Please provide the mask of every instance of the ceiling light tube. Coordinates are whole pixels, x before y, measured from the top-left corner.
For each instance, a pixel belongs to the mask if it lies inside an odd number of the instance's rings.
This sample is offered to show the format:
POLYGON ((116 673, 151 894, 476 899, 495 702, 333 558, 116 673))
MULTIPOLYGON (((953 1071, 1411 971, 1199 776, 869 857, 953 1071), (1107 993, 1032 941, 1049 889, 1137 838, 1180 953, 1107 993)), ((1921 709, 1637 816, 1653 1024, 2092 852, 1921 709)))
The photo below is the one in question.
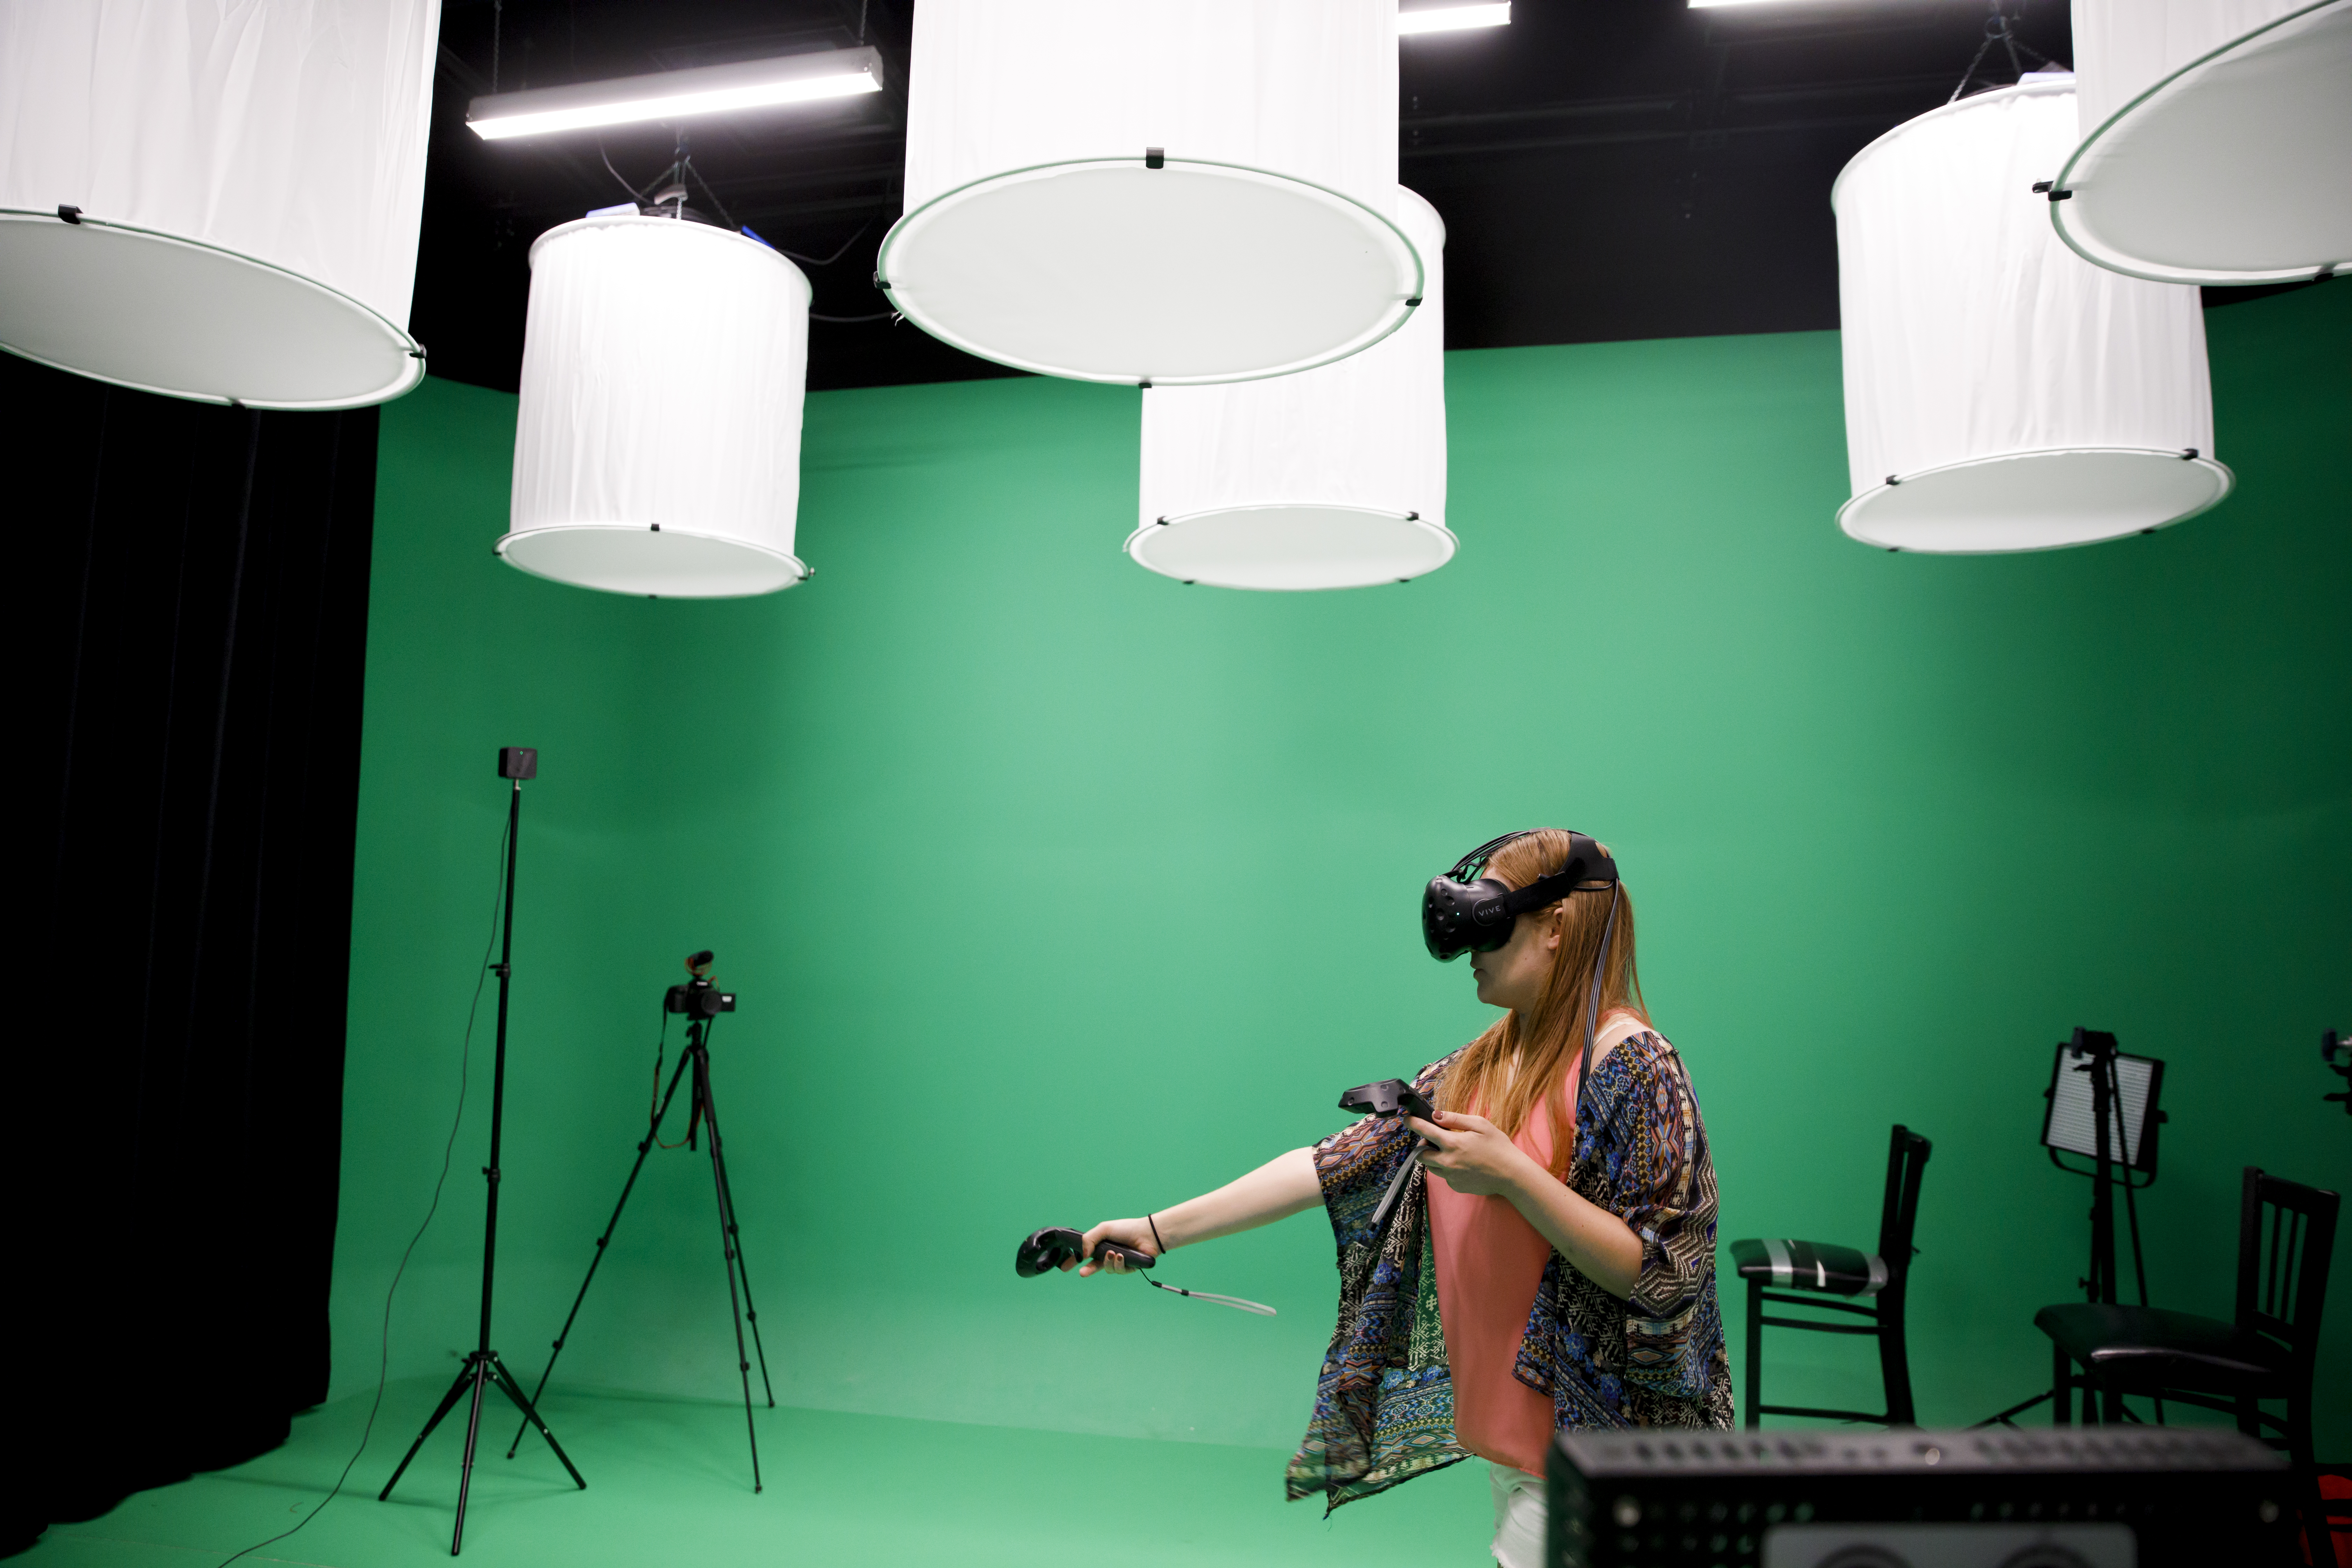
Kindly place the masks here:
POLYGON ((1511 7, 1506 0, 1502 3, 1465 5, 1399 10, 1396 30, 1400 36, 1508 26, 1511 7))
POLYGON ((1806 0, 1686 0, 1686 7, 1692 9, 1727 8, 1747 8, 1769 5, 1799 5, 1804 4, 1806 0))
POLYGON ((877 48, 861 47, 804 54, 475 98, 469 106, 467 124, 481 138, 492 140, 625 123, 677 120, 879 91, 883 65, 877 48))

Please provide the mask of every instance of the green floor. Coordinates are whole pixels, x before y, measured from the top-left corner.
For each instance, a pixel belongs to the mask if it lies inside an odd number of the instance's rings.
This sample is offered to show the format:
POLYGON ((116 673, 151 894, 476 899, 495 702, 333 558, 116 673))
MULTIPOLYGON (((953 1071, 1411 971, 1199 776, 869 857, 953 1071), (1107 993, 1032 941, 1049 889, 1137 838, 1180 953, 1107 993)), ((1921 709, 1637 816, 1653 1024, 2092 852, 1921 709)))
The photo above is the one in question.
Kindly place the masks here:
MULTIPOLYGON (((511 1463, 502 1457, 512 1423, 502 1420, 474 1483, 463 1560, 480 1568, 595 1568, 604 1564, 1250 1564, 1481 1565, 1491 1521, 1484 1465, 1462 1465, 1323 1518, 1316 1502, 1284 1503, 1281 1452, 778 1408, 758 1413, 765 1493, 751 1493, 740 1405, 560 1392, 549 1398, 549 1421, 591 1484, 576 1492, 544 1447, 529 1443, 511 1463)), ((134 1496, 96 1521, 56 1526, 18 1562, 41 1568, 180 1568, 217 1560, 293 1522, 324 1493, 354 1445, 368 1402, 362 1395, 299 1417, 287 1445, 247 1464, 134 1496)), ((373 1438, 345 1491, 301 1532, 242 1561, 356 1568, 446 1562, 462 1434, 462 1410, 436 1434, 389 1504, 373 1496, 441 1389, 414 1382, 392 1388, 373 1438)))

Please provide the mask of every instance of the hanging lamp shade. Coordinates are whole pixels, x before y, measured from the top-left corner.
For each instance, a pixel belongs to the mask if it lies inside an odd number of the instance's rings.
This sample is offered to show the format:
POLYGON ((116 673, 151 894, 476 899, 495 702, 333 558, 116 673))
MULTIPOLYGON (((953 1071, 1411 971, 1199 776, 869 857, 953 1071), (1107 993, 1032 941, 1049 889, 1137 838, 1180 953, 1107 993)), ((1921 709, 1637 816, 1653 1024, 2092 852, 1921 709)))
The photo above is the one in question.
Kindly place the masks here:
POLYGON ((727 597, 764 594, 793 585, 809 574, 793 552, 811 289, 802 272, 782 255, 750 237, 700 223, 622 213, 564 223, 533 243, 512 487, 511 530, 496 545, 508 563, 541 577, 604 591, 663 597, 727 597))
POLYGON ((2057 165, 2076 139, 2073 80, 2058 74, 1960 100, 1908 121, 1867 145, 1843 171, 1832 193, 1838 227, 1845 404, 1853 497, 1838 512, 1842 528, 1857 541, 1890 548, 1949 552, 2018 551, 2078 544, 2150 530, 2190 516, 2221 500, 2233 479, 2213 457, 2210 394, 2198 291, 2127 277, 2090 266, 2060 243, 2032 185, 2057 165))
POLYGON ((904 216, 884 240, 876 276, 897 309, 930 333, 978 355, 1024 369, 1085 380, 1177 384, 1288 374, 1354 353, 1400 327, 1423 291, 1421 262, 1392 218, 1397 171, 1395 0, 931 0, 916 9, 909 77, 904 216))
POLYGON ((1445 229, 1437 213, 1419 195, 1400 188, 1396 210, 1426 269, 1423 302, 1399 331, 1347 360, 1288 376, 1223 385, 1151 387, 1142 394, 1139 526, 1125 547, 1139 564, 1181 581, 1238 588, 1292 590, 1354 587, 1411 580, 1446 563, 1457 546, 1444 521, 1446 474, 1442 256, 1445 229))
POLYGON ((2252 284, 2310 278, 2352 266, 2352 0, 2074 0, 2074 38, 2082 97, 2083 141, 2061 164, 2035 177, 2055 180, 2050 214, 2067 244, 2091 261, 2134 276, 2172 282, 2252 284))
POLYGON ((406 330, 419 230, 438 14, 438 0, 268 0, 268 4, 121 4, 101 0, 26 0, 0 6, 0 348, 105 382, 190 399, 274 408, 337 408, 381 402, 408 390, 425 374, 421 349, 406 330))

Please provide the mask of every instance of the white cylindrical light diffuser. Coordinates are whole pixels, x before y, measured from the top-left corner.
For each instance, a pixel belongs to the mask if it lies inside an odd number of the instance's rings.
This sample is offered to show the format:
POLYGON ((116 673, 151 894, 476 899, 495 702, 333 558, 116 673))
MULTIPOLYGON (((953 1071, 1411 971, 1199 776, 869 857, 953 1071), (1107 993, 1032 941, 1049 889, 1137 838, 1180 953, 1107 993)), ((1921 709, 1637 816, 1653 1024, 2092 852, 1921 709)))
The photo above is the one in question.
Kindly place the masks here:
POLYGON ((2073 35, 2082 100, 2082 142, 2063 163, 2038 177, 2056 179, 2050 216, 2070 247, 2100 266, 2155 280, 2228 285, 2286 281, 2352 267, 2352 0, 2074 0, 2073 35))
POLYGON ((2152 530, 2203 510, 2227 494, 2232 477, 2212 456, 2212 414, 2200 299, 2196 289, 2146 281, 2093 267, 2061 244, 2032 184, 2055 168, 2077 139, 2072 79, 2059 75, 1963 100, 1905 123, 1872 142, 1843 169, 1832 194, 1838 226, 1845 405, 1853 495, 1838 515, 1853 538, 1888 548, 1951 552, 2020 551, 2078 544, 2152 530))
POLYGON ((1444 225, 1426 200, 1400 188, 1396 211, 1427 272, 1423 302, 1402 329, 1356 356, 1292 375, 1223 385, 1154 387, 1142 393, 1139 527, 1126 543, 1138 563, 1181 581, 1239 588, 1289 590, 1356 587, 1412 579, 1446 563, 1457 545, 1444 521, 1446 474, 1442 256, 1444 225))
POLYGON ((0 6, 0 348, 102 381, 185 398, 271 408, 333 408, 376 403, 405 392, 425 374, 421 352, 407 330, 419 230, 438 14, 438 0, 279 0, 247 5, 108 4, 101 0, 33 0, 0 6))
POLYGON ((1422 293, 1421 262, 1392 219, 1397 171, 1395 0, 929 0, 916 10, 909 78, 904 216, 884 240, 877 274, 897 309, 937 337, 1000 363, 1077 379, 1180 385, 1292 373, 1354 353, 1398 328, 1422 293))
POLYGON ((510 531, 496 546, 509 563, 537 575, 593 589, 659 597, 730 597, 789 588, 808 574, 793 553, 811 290, 802 272, 782 255, 747 237, 695 222, 622 214, 580 219, 548 231, 534 243, 513 472, 510 531))

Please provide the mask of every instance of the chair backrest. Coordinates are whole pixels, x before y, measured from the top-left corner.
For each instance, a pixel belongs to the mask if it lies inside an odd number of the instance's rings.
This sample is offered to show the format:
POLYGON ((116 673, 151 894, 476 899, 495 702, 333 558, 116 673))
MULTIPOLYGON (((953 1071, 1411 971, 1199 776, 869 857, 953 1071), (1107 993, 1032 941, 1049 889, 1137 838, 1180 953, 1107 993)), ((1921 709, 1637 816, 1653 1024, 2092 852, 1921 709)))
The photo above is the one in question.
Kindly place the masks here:
POLYGON ((2242 1184, 2236 1323, 2283 1342, 2299 1363, 2308 1364, 2315 1355, 2340 1198, 2337 1194, 2269 1175, 2255 1167, 2245 1167, 2242 1184))
POLYGON ((1892 1128, 1878 1252, 1889 1269, 1889 1288, 1901 1289, 1914 1251, 1913 1242, 1922 1173, 1933 1148, 1930 1141, 1898 1123, 1892 1128))

